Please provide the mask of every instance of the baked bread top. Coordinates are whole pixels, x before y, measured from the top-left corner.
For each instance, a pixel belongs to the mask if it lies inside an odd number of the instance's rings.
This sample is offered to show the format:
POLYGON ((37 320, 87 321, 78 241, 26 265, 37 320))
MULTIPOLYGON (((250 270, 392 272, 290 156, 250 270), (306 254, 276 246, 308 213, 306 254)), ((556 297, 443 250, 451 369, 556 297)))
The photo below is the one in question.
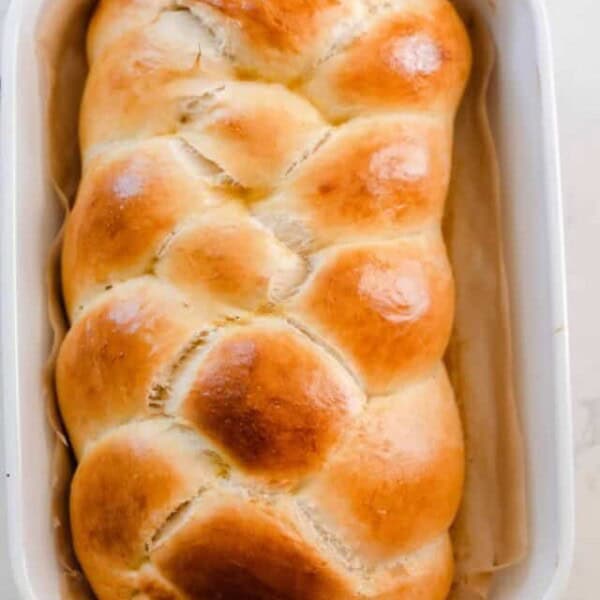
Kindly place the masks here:
POLYGON ((57 385, 61 410, 79 465, 72 485, 71 508, 74 548, 99 600, 256 600, 445 599, 452 579, 452 554, 447 532, 460 502, 464 467, 463 439, 457 410, 442 360, 452 327, 454 300, 453 280, 440 228, 450 174, 453 121, 470 69, 470 45, 463 25, 447 0, 101 0, 90 26, 88 41, 90 72, 81 109, 82 182, 66 231, 62 261, 65 304, 72 324, 57 362, 57 385))

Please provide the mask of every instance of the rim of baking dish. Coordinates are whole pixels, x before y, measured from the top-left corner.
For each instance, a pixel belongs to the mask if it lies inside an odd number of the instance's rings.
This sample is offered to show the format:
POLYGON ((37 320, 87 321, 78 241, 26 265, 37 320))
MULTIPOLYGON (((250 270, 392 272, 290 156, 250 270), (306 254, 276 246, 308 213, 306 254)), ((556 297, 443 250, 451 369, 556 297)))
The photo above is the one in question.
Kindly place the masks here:
MULTIPOLYGON (((16 182, 16 117, 17 99, 15 91, 18 74, 16 59, 26 3, 21 0, 12 0, 5 19, 2 60, 2 112, 0 129, 2 133, 2 169, 0 219, 1 252, 0 264, 2 300, 1 305, 2 383, 6 468, 11 477, 6 479, 10 562, 15 582, 22 597, 28 600, 36 600, 24 555, 22 489, 23 482, 20 427, 22 405, 19 401, 18 361, 17 312, 16 182)), ((558 600, 568 583, 574 553, 574 492, 572 404, 570 378, 564 226, 552 45, 547 10, 544 0, 525 0, 533 14, 535 41, 539 64, 538 72, 541 94, 544 149, 543 165, 548 197, 548 226, 551 232, 549 247, 554 268, 551 270, 554 316, 557 329, 554 348, 556 403, 556 427, 558 484, 561 490, 558 499, 560 538, 555 571, 549 587, 542 600, 558 600)))

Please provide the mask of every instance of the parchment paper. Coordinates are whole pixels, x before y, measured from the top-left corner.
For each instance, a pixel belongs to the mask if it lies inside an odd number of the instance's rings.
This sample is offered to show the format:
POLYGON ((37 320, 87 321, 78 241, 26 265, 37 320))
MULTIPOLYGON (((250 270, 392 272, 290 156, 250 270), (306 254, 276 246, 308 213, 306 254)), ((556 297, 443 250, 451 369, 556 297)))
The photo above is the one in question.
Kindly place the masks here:
POLYGON ((454 330, 447 356, 447 362, 461 412, 467 447, 467 473, 463 502, 452 532, 456 561, 456 582, 452 600, 474 600, 486 597, 492 573, 521 560, 527 551, 524 453, 513 384, 509 309, 501 229, 501 206, 499 170, 487 112, 488 87, 495 60, 495 51, 489 34, 478 16, 461 11, 468 26, 474 49, 474 67, 471 80, 457 117, 452 179, 445 222, 445 236, 456 280, 457 304, 454 330))
MULTIPOLYGON (((511 372, 509 315, 501 236, 499 178, 495 151, 487 116, 486 101, 490 74, 494 63, 494 52, 489 34, 475 16, 461 11, 470 31, 475 57, 474 71, 457 119, 453 174, 444 229, 457 283, 457 315, 447 360, 463 419, 467 451, 467 473, 464 499, 452 532, 456 558, 456 575, 451 600, 479 600, 487 596, 493 572, 520 561, 527 549, 523 444, 518 422, 511 372)), ((80 176, 79 150, 77 140, 79 105, 87 71, 85 56, 85 32, 95 0, 48 0, 39 27, 39 64, 47 116, 47 170, 65 219, 73 203, 80 176)), ((63 600, 89 600, 93 597, 74 555, 68 519, 68 497, 74 462, 57 408, 54 380, 55 356, 67 329, 60 286, 60 263, 61 231, 48 255, 49 318, 56 337, 46 372, 46 402, 50 425, 56 434, 53 487, 53 514, 58 554, 63 575, 63 600)))
MULTIPOLYGON (((75 198, 80 176, 80 167, 78 137, 78 120, 81 98, 88 69, 84 51, 87 26, 94 3, 90 0, 58 0, 46 2, 38 31, 38 59, 47 126, 46 152, 47 176, 55 192, 56 200, 66 219, 75 198)), ((53 464, 52 491, 52 514, 58 560, 61 571, 62 597, 66 600, 93 600, 94 596, 78 564, 73 547, 70 527, 68 506, 70 484, 75 468, 75 462, 59 415, 55 387, 55 367, 58 351, 68 328, 68 324, 62 301, 60 262, 63 232, 62 227, 49 251, 47 274, 49 317, 54 334, 54 342, 45 372, 46 408, 50 425, 56 436, 53 464)))

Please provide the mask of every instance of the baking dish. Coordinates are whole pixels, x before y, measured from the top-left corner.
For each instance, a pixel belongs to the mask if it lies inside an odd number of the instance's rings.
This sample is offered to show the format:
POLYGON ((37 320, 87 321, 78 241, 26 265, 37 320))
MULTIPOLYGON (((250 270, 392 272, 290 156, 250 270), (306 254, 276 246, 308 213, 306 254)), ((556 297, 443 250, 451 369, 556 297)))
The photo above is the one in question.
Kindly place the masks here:
MULTIPOLYGON (((554 97, 548 30, 542 0, 504 0, 495 7, 487 0, 460 0, 479 11, 491 29, 499 51, 499 61, 491 96, 491 117, 501 163, 506 253, 513 318, 515 377, 527 447, 528 493, 532 544, 527 562, 498 576, 494 600, 547 600, 559 598, 569 572, 573 534, 572 469, 569 381, 562 219, 554 97)), ((47 323, 44 272, 48 248, 58 229, 60 214, 46 181, 43 155, 44 127, 35 52, 35 28, 45 0, 20 0, 12 4, 6 23, 3 60, 2 153, 2 366, 5 409, 11 557, 16 580, 23 597, 32 600, 59 600, 59 579, 50 512, 52 438, 43 409, 41 372, 48 354, 51 334, 47 323)))

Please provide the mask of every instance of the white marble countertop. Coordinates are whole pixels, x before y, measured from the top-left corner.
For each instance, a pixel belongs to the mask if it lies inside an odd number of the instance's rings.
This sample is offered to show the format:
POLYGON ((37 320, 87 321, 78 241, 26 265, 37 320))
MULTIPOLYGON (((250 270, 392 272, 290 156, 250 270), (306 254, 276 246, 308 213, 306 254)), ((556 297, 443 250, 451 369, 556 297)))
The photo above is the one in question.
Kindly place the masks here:
MULTIPOLYGON (((600 20, 600 3, 596 0, 547 0, 554 40, 566 215, 573 387, 575 418, 577 518, 576 552, 571 581, 564 600, 595 600, 600 597, 600 268, 600 191, 598 174, 600 151, 600 39, 595 26, 600 20)), ((11 580, 6 547, 6 523, 4 490, 0 490, 0 599, 17 600, 18 596, 11 580)), ((0 0, 0 21, 8 1, 0 0)), ((0 444, 0 462, 3 456, 0 444)))
POLYGON ((586 23, 596 24, 600 18, 600 4, 595 0, 547 0, 553 34, 561 142, 563 185, 566 215, 568 272, 576 455, 576 513, 577 525, 575 557, 570 586, 564 600, 594 600, 600 597, 600 350, 600 269, 598 262, 600 255, 600 198, 597 175, 600 152, 600 39, 593 26, 586 27, 586 23))

